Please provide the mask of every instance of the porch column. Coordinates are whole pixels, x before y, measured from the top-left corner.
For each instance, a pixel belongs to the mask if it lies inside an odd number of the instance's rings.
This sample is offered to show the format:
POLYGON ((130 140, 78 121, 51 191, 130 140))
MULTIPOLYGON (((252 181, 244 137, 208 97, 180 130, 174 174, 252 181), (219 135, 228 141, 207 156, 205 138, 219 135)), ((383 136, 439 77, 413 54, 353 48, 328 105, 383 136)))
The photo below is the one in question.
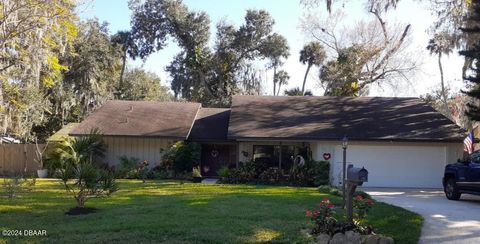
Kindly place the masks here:
POLYGON ((280 142, 279 145, 279 169, 281 169, 282 157, 282 142, 280 142))

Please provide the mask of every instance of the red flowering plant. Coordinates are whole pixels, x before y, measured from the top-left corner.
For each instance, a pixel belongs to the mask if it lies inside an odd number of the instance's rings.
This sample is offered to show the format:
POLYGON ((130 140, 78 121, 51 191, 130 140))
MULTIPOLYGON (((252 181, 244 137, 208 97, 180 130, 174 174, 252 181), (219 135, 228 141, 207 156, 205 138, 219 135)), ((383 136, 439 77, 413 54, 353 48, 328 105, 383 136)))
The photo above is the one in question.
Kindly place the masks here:
POLYGON ((313 234, 325 233, 332 234, 335 232, 335 228, 337 221, 333 216, 335 212, 335 205, 331 203, 329 199, 325 198, 321 202, 315 209, 309 210, 306 211, 306 217, 310 218, 314 225, 314 227, 311 232, 313 234))
POLYGON ((374 204, 374 201, 370 198, 365 198, 361 195, 357 195, 353 200, 353 204, 354 216, 355 220, 359 222, 360 223, 367 215, 371 208, 374 204))

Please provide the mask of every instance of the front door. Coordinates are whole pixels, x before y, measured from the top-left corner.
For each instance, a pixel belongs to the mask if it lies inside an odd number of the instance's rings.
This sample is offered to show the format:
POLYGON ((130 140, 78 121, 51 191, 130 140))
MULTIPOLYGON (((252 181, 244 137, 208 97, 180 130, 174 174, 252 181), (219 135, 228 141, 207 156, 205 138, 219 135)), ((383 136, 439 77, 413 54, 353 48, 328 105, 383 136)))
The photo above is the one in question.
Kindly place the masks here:
POLYGON ((235 145, 223 144, 202 144, 201 159, 201 172, 203 177, 207 176, 208 177, 213 177, 218 176, 217 172, 220 168, 224 167, 228 167, 235 162, 231 160, 235 158, 234 155, 235 149, 235 145))

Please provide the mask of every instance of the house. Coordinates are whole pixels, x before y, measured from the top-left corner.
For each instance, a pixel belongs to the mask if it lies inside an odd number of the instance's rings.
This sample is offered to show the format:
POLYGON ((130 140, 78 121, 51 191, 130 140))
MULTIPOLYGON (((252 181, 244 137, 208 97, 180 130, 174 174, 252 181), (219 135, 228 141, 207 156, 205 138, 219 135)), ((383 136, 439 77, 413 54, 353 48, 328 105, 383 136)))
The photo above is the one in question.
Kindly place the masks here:
POLYGON ((364 186, 379 187, 440 187, 444 166, 448 163, 454 162, 462 156, 462 142, 466 132, 428 105, 416 98, 362 97, 295 97, 273 96, 233 96, 231 109, 217 108, 203 108, 197 103, 109 101, 86 119, 69 134, 77 136, 87 134, 93 128, 98 128, 105 134, 105 140, 108 145, 107 160, 113 164, 117 163, 119 157, 125 155, 156 163, 160 162, 162 149, 177 140, 190 140, 202 144, 201 170, 205 176, 215 176, 218 169, 224 166, 234 167, 241 162, 252 160, 261 160, 273 167, 278 167, 288 172, 293 163, 293 158, 298 155, 309 156, 316 160, 328 160, 331 164, 331 173, 332 184, 336 185, 340 184, 343 151, 341 141, 344 136, 348 137, 347 161, 359 167, 364 167, 369 170, 369 182, 364 186))

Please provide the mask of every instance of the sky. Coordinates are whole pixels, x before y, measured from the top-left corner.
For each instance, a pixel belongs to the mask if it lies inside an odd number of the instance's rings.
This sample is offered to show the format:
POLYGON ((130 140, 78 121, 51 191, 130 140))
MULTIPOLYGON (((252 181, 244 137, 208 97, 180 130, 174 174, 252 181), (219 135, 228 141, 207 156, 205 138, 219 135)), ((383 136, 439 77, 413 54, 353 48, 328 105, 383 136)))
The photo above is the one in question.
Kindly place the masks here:
MULTIPOLYGON (((302 17, 306 12, 311 11, 322 18, 328 14, 322 1, 318 7, 305 9, 299 0, 183 0, 190 10, 204 11, 210 16, 211 24, 210 29, 212 37, 216 31, 215 26, 220 20, 225 20, 239 27, 244 21, 244 17, 247 9, 266 9, 276 21, 273 30, 287 38, 291 54, 282 68, 289 73, 290 79, 287 88, 301 87, 306 68, 307 67, 299 62, 299 53, 303 46, 312 39, 301 31, 300 26, 302 17)), ((413 53, 420 64, 414 76, 400 86, 385 85, 372 87, 368 96, 399 96, 406 97, 419 96, 440 88, 440 76, 436 56, 431 56, 426 48, 429 38, 427 31, 434 20, 426 4, 427 1, 401 0, 396 9, 388 13, 387 25, 397 22, 403 25, 412 24, 412 40, 407 49, 413 53)), ((108 22, 110 34, 123 30, 129 30, 131 12, 128 7, 128 0, 89 0, 78 9, 81 19, 97 18, 102 22, 108 22)), ((165 68, 179 51, 179 49, 174 42, 170 42, 166 48, 151 55, 145 62, 129 60, 128 66, 140 66, 149 71, 154 72, 160 76, 164 85, 169 85, 170 78, 165 68)), ((464 85, 461 75, 463 60, 455 51, 448 56, 443 58, 445 80, 452 92, 458 92, 464 85)), ((344 25, 350 25, 356 22, 369 17, 361 4, 363 1, 351 0, 343 4, 344 1, 336 1, 340 4, 333 5, 333 9, 345 12, 347 16, 344 25)), ((322 95, 323 91, 318 84, 317 72, 310 72, 306 87, 313 91, 313 95, 322 95)), ((264 78, 268 80, 265 84, 265 95, 272 95, 272 71, 265 71, 264 78)))

